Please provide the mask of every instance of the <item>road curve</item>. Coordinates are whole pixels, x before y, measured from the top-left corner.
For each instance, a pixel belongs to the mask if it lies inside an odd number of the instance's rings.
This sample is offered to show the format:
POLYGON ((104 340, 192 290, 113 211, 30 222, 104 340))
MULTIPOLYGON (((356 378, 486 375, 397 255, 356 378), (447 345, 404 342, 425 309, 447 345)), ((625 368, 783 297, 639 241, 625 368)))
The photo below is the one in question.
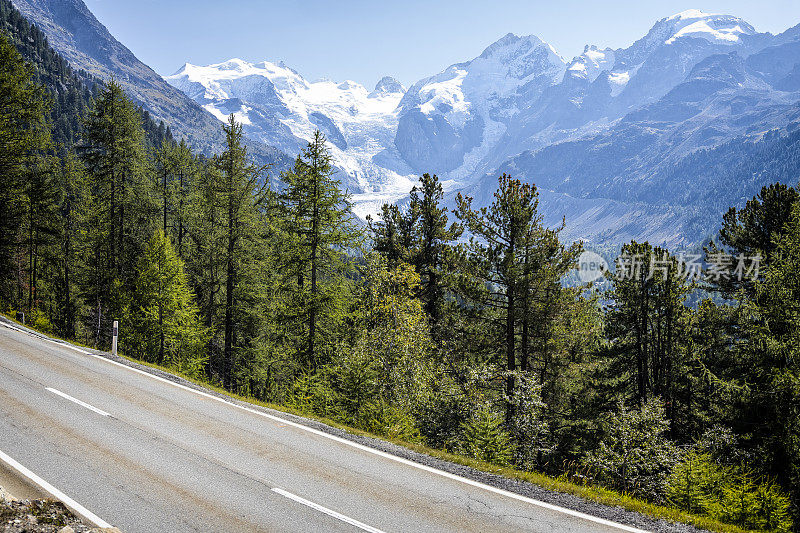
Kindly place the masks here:
POLYGON ((465 531, 606 532, 638 530, 525 498, 367 447, 256 408, 250 409, 87 352, 7 327, 0 327, 0 449, 103 519, 127 533, 147 532, 364 531, 376 532, 423 531, 465 531))

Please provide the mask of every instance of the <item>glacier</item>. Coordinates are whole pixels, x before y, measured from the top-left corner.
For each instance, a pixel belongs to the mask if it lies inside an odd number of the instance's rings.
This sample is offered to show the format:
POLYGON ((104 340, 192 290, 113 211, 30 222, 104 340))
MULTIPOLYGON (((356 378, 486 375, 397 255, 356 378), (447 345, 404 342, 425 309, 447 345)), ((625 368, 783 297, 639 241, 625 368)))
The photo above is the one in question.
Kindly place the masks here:
POLYGON ((166 80, 222 121, 233 112, 248 137, 296 155, 317 128, 327 136, 341 180, 353 197, 355 212, 361 217, 378 212, 382 203, 403 201, 421 173, 437 173, 443 181, 449 203, 458 191, 473 195, 478 206, 491 202, 492 182, 501 170, 541 185, 544 217, 555 225, 566 215, 568 237, 601 244, 643 237, 662 245, 684 245, 704 238, 703 205, 688 204, 677 189, 655 201, 641 193, 627 200, 619 185, 645 182, 699 149, 712 149, 733 139, 788 126, 794 114, 790 111, 800 98, 788 73, 794 64, 800 73, 800 31, 793 29, 779 36, 759 32, 740 17, 689 10, 656 21, 648 33, 627 47, 616 49, 587 44, 582 53, 567 61, 551 45, 534 36, 505 35, 473 59, 450 66, 405 88, 397 79, 386 76, 371 90, 353 81, 308 80, 284 63, 249 63, 240 59, 204 66, 186 64, 166 80), (615 165, 593 159, 600 155, 647 164, 615 165), (746 62, 760 53, 769 66, 757 72, 746 62), (781 81, 771 80, 775 65, 781 65, 781 81), (727 71, 735 72, 736 84, 722 78, 727 71), (763 51, 783 46, 774 58, 763 51), (712 59, 736 56, 736 62, 712 59), (709 61, 711 72, 700 68, 709 61))

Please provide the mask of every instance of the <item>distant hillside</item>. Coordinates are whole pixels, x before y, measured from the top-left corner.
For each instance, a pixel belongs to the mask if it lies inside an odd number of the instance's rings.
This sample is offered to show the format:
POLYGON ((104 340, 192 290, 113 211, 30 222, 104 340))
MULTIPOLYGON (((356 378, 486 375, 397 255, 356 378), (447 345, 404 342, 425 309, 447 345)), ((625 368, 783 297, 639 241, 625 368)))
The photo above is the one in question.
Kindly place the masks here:
MULTIPOLYGON (((47 88, 52 98, 51 118, 53 126, 52 136, 55 142, 68 146, 78 142, 81 130, 81 118, 89 105, 91 98, 102 84, 101 80, 82 70, 75 70, 50 46, 47 37, 34 25, 30 24, 27 20, 13 5, 10 0, 0 0, 0 31, 17 49, 25 60, 34 68, 39 82, 47 88)), ((142 123, 149 143, 154 146, 160 145, 163 140, 171 138, 170 128, 161 121, 155 122, 146 110, 142 109, 142 123)))
MULTIPOLYGON (((14 4, 29 21, 39 27, 47 37, 50 45, 66 59, 73 68, 85 71, 90 75, 103 79, 113 76, 123 87, 128 95, 144 107, 156 121, 162 120, 170 126, 176 138, 185 138, 196 151, 209 155, 222 149, 224 138, 220 122, 185 95, 165 82, 157 73, 136 58, 131 51, 115 39, 95 17, 81 0, 12 0, 14 4)), ((251 143, 250 152, 261 161, 287 164, 288 158, 282 152, 265 146, 261 143, 251 143)))

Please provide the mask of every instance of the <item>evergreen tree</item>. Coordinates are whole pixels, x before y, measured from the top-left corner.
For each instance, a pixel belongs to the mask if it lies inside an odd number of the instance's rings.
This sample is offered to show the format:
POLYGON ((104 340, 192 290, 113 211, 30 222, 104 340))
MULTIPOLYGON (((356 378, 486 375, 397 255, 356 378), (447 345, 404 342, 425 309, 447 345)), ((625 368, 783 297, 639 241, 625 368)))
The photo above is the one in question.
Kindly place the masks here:
POLYGON ((49 104, 42 87, 34 81, 32 68, 24 62, 19 54, 4 36, 0 36, 0 176, 3 184, 0 188, 0 302, 11 304, 22 300, 22 284, 16 283, 18 290, 14 291, 14 279, 18 280, 17 247, 22 236, 19 231, 23 221, 31 216, 30 194, 42 186, 49 190, 49 184, 38 179, 38 172, 42 170, 42 156, 49 144, 50 130, 46 116, 49 104))
POLYGON ((403 209, 395 204, 384 204, 381 208, 380 220, 375 220, 368 214, 367 219, 368 225, 373 241, 373 250, 385 257, 389 268, 395 268, 402 262, 410 263, 414 244, 414 236, 413 229, 416 225, 418 212, 410 209, 403 209))
POLYGON ((443 198, 443 190, 436 175, 422 174, 419 186, 415 186, 411 192, 410 209, 418 223, 414 225, 415 240, 414 253, 411 260, 421 277, 421 297, 427 313, 435 326, 439 324, 444 305, 445 293, 452 258, 450 252, 451 243, 461 236, 462 228, 455 222, 448 227, 447 210, 440 205, 443 198))
MULTIPOLYGON (((786 222, 790 219, 793 207, 800 197, 796 188, 777 183, 772 185, 763 187, 759 194, 747 202, 744 208, 739 209, 732 207, 724 214, 722 225, 719 232, 719 240, 722 247, 736 257, 742 254, 749 259, 760 256, 761 269, 764 273, 772 261, 778 236, 783 233, 786 222)), ((712 280, 712 286, 718 290, 728 299, 742 297, 752 299, 755 289, 754 281, 746 277, 740 280, 733 275, 712 280), (743 291, 741 295, 736 293, 743 291)), ((712 244, 708 251, 709 255, 721 251, 712 244)))
POLYGON ((248 162, 247 151, 242 139, 242 127, 232 114, 224 128, 226 135, 226 151, 213 159, 218 182, 211 186, 217 188, 220 212, 220 221, 223 225, 223 236, 224 288, 223 351, 218 371, 224 386, 230 390, 233 386, 237 353, 245 346, 246 341, 255 337, 257 330, 254 320, 258 309, 257 300, 259 294, 260 256, 264 251, 260 249, 267 227, 262 218, 262 212, 267 196, 267 183, 261 181, 265 167, 256 167, 248 162))
POLYGON ((293 170, 284 175, 285 189, 278 197, 278 224, 285 240, 281 250, 280 265, 290 302, 287 316, 300 336, 296 341, 301 344, 295 347, 306 368, 313 369, 325 363, 332 353, 333 341, 337 336, 336 328, 341 322, 348 290, 345 276, 350 268, 347 254, 356 250, 360 243, 361 233, 351 214, 348 194, 340 189, 340 182, 335 178, 324 136, 317 130, 313 139, 298 157, 293 170))
POLYGON ((410 195, 410 204, 408 210, 401 210, 397 205, 385 204, 382 208, 381 220, 374 222, 369 218, 369 223, 374 243, 374 249, 386 257, 390 267, 394 268, 401 262, 406 262, 414 266, 421 277, 420 296, 425 305, 425 310, 430 318, 434 327, 438 325, 443 311, 449 275, 452 267, 451 243, 462 235, 462 227, 455 222, 448 227, 447 209, 440 205, 443 198, 443 190, 437 176, 425 173, 421 176, 419 184, 414 186, 410 195))
POLYGON ((56 304, 54 323, 58 334, 69 339, 77 338, 76 324, 81 303, 77 295, 75 278, 79 260, 77 252, 81 236, 80 223, 80 208, 86 197, 84 170, 73 151, 67 151, 61 160, 58 170, 59 187, 61 192, 58 210, 57 244, 54 261, 57 274, 54 289, 56 304))
POLYGON ((800 335, 800 216, 800 205, 795 203, 788 222, 774 242, 775 246, 769 267, 762 281, 757 282, 755 288, 755 302, 747 307, 755 316, 748 324, 747 333, 748 340, 739 353, 737 380, 742 387, 742 393, 738 399, 739 415, 736 421, 739 430, 746 435, 746 441, 757 450, 769 473, 793 494, 795 505, 800 504, 800 335))
POLYGON ((172 193, 175 213, 172 233, 176 243, 176 251, 182 259, 186 253, 185 248, 189 230, 188 223, 189 214, 191 207, 187 200, 190 195, 198 170, 198 164, 195 157, 186 143, 185 139, 181 139, 175 148, 173 154, 173 162, 174 182, 170 192, 172 193))
POLYGON ((120 316, 125 305, 126 291, 131 285, 137 260, 154 227, 157 212, 152 191, 152 181, 148 175, 151 171, 146 157, 141 119, 134 105, 115 81, 111 80, 94 102, 85 123, 85 144, 81 148, 81 156, 86 166, 90 194, 85 209, 85 224, 84 253, 87 263, 83 273, 82 286, 84 299, 93 311, 86 317, 91 324, 86 330, 94 329, 94 343, 107 344, 110 320, 120 316))
MULTIPOLYGON (((219 335, 222 319, 220 313, 224 296, 225 249, 224 206, 221 184, 221 175, 214 162, 206 161, 198 172, 197 179, 191 185, 189 198, 191 206, 186 210, 187 232, 190 242, 187 253, 187 270, 196 294, 204 325, 209 332, 206 354, 208 363, 218 362, 222 347, 219 335)), ((214 375, 210 366, 205 369, 208 377, 214 375)))
POLYGON ((22 245, 26 248, 27 264, 27 308, 30 313, 38 308, 41 300, 39 292, 40 279, 47 266, 47 248, 54 243, 58 232, 57 221, 58 197, 60 192, 56 174, 58 165, 56 158, 47 158, 41 157, 32 164, 24 192, 24 200, 26 211, 22 227, 22 245))
POLYGON ((659 397, 667 404, 669 418, 674 421, 674 388, 676 375, 683 370, 680 366, 681 343, 688 342, 685 322, 688 311, 684 304, 689 287, 686 276, 682 277, 678 260, 664 249, 634 242, 623 245, 618 264, 618 272, 613 278, 612 302, 607 315, 607 334, 612 342, 612 349, 619 359, 619 369, 632 368, 634 372, 627 372, 631 379, 629 392, 640 405, 653 396, 659 397))
MULTIPOLYGON (((127 315, 128 330, 131 335, 122 335, 122 348, 140 354, 144 360, 173 367, 193 376, 199 376, 204 369, 205 357, 204 349, 206 332, 202 326, 198 309, 188 285, 182 262, 177 256, 169 240, 162 230, 158 230, 151 239, 138 263, 135 286, 127 315)), ((123 333, 126 328, 123 321, 123 333)))
MULTIPOLYGON (((510 401, 514 394, 515 372, 522 362, 528 371, 531 334, 527 327, 531 316, 533 299, 537 297, 537 289, 550 290, 560 296, 560 277, 574 262, 579 246, 566 250, 557 240, 558 230, 549 230, 543 227, 541 216, 538 212, 538 193, 535 187, 505 175, 500 178, 492 205, 475 211, 471 206, 471 198, 458 195, 456 215, 472 234, 469 246, 463 251, 462 270, 463 278, 472 283, 464 294, 477 308, 485 309, 497 325, 497 345, 502 347, 502 355, 507 373, 505 392, 508 402, 507 422, 513 417, 513 407, 510 401), (523 343, 517 340, 521 332, 523 343)), ((546 336, 540 340, 545 344, 550 337, 546 336)))

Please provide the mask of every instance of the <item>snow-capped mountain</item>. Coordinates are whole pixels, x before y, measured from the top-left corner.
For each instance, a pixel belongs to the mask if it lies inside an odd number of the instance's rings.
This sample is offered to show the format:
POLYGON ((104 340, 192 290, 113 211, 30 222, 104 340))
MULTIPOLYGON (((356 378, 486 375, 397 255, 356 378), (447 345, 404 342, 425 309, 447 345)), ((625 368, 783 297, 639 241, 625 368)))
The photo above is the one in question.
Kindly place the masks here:
MULTIPOLYGON (((707 194, 691 195, 666 183, 650 184, 651 176, 664 176, 700 148, 707 150, 776 128, 788 128, 798 115, 793 110, 800 100, 800 27, 778 36, 759 32, 739 17, 689 10, 657 21, 647 34, 626 48, 612 49, 588 44, 580 55, 567 62, 548 44, 534 36, 507 35, 485 49, 478 58, 453 65, 404 89, 396 79, 383 78, 372 91, 354 82, 308 81, 283 63, 247 63, 237 59, 203 67, 188 64, 166 79, 222 121, 232 112, 244 125, 247 136, 296 154, 317 128, 325 133, 346 186, 353 192, 358 215, 377 213, 380 203, 402 199, 422 172, 438 173, 451 195, 460 190, 470 193, 478 204, 490 201, 492 181, 501 170, 539 184, 544 195, 541 207, 550 221, 567 217, 569 237, 613 243, 639 236, 667 246, 695 242, 708 230, 708 221, 697 222, 711 200, 707 194)), ((747 177, 749 190, 769 177, 747 177)))
POLYGON ((292 154, 298 154, 317 128, 325 134, 337 165, 341 171, 345 187, 358 195, 359 211, 371 212, 380 202, 394 200, 407 194, 412 186, 412 172, 399 158, 386 151, 392 144, 398 121, 397 107, 406 90, 398 81, 388 76, 381 79, 372 91, 353 81, 336 82, 325 80, 310 82, 283 63, 276 64, 266 61, 252 64, 236 58, 222 63, 203 66, 186 64, 176 73, 166 78, 169 83, 181 90, 223 122, 232 113, 242 125, 247 135, 292 154), (374 161, 379 154, 382 165, 374 161))
POLYGON ((478 57, 469 62, 452 65, 440 73, 415 83, 406 93, 400 104, 398 128, 394 144, 406 162, 419 174, 433 168, 455 180, 468 179, 477 169, 484 158, 497 144, 521 110, 533 104, 541 95, 544 89, 561 81, 565 71, 565 62, 551 46, 534 36, 520 37, 510 33, 490 46, 478 57))

